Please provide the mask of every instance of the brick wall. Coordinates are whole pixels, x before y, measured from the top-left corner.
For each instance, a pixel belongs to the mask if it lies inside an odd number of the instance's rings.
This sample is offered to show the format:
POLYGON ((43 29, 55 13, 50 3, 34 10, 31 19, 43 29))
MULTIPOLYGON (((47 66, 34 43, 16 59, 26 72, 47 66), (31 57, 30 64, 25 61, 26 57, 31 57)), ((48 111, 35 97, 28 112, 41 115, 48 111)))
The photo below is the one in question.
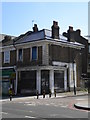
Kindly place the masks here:
POLYGON ((38 59, 37 60, 33 60, 32 62, 31 57, 31 48, 29 48, 23 49, 23 62, 17 62, 17 67, 31 66, 40 65, 42 64, 42 46, 41 46, 39 47, 38 48, 38 59))
POLYGON ((7 67, 16 65, 16 58, 17 60, 16 55, 16 50, 12 50, 14 51, 10 51, 10 63, 4 63, 4 52, 2 52, 2 65, 3 67, 7 67))
POLYGON ((69 62, 69 48, 62 47, 55 45, 50 45, 49 48, 49 57, 50 55, 49 59, 49 63, 52 64, 52 61, 56 61, 65 62, 69 62))

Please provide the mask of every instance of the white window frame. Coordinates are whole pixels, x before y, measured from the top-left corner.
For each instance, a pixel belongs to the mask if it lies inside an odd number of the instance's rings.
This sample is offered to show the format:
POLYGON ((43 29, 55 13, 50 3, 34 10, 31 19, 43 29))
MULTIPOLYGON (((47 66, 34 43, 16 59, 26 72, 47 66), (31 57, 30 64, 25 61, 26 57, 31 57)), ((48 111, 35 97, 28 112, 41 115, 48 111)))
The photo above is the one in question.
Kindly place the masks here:
POLYGON ((17 50, 17 61, 19 61, 23 62, 23 49, 21 48, 17 50), (19 60, 19 50, 22 49, 22 60, 19 60))
POLYGON ((4 51, 4 63, 10 63, 10 51, 4 51), (8 54, 8 59, 6 59, 7 55, 5 54, 8 54))
POLYGON ((30 49, 30 61, 34 61, 32 59, 32 48, 35 47, 37 48, 37 58, 34 60, 38 60, 38 47, 36 46, 32 46, 30 49))

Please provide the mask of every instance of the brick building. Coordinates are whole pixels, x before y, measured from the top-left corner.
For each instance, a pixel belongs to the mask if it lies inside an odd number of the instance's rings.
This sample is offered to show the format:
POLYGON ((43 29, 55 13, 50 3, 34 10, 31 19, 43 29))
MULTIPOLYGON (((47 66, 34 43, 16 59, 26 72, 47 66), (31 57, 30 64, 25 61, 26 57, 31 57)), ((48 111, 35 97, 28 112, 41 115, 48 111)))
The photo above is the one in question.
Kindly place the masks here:
MULTIPOLYGON (((13 46, 13 39, 16 37, 14 36, 7 35, 3 34, 0 34, 0 86, 2 86, 2 94, 8 94, 8 90, 10 86, 10 79, 12 74, 15 73, 14 66, 15 65, 11 62, 14 61, 11 59, 13 59, 11 46, 13 46)), ((15 79, 14 77, 14 81, 15 83, 15 79)))
POLYGON ((89 37, 88 44, 88 62, 87 73, 90 80, 90 39, 89 37))
POLYGON ((38 30, 38 28, 36 24, 34 25, 33 30, 19 36, 9 41, 11 42, 4 46, 2 46, 2 68, 6 68, 11 69, 15 72, 16 77, 12 81, 11 83, 13 88, 15 92, 15 94, 19 93, 22 94, 27 93, 31 94, 35 94, 37 89, 39 92, 41 95, 44 89, 48 94, 50 88, 53 94, 55 88, 57 92, 72 90, 75 83, 76 88, 80 88, 81 87, 81 83, 80 78, 81 80, 81 74, 87 72, 87 43, 86 39, 81 36, 80 34, 80 30, 73 31, 72 27, 69 27, 68 33, 65 33, 61 36, 59 32, 60 30, 58 23, 59 22, 53 21, 53 26, 52 24, 51 30, 44 29, 42 30, 38 30), (5 64, 5 57, 6 56, 7 61, 5 64))

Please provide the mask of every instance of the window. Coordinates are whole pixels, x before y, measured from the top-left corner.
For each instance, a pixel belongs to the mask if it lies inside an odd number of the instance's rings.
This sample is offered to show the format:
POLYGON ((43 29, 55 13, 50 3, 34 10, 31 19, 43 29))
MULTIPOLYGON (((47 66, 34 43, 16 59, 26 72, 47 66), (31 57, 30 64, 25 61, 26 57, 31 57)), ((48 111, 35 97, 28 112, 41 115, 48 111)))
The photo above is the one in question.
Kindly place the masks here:
POLYGON ((88 62, 89 68, 90 66, 90 59, 89 57, 88 62))
POLYGON ((32 47, 32 60, 37 60, 37 47, 32 47))
POLYGON ((23 54, 22 49, 19 49, 18 54, 18 60, 21 61, 23 60, 23 54))
POLYGON ((90 44, 89 46, 89 54, 90 52, 90 44))
POLYGON ((10 63, 10 51, 5 51, 4 54, 4 63, 10 63))

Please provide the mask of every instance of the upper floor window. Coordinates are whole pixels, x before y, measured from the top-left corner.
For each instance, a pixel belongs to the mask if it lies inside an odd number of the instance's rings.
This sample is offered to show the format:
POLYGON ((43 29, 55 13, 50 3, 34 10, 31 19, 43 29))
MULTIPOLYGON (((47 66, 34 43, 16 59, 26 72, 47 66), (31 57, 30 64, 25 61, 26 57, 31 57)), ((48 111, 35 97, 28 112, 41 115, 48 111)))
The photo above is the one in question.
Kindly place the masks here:
POLYGON ((37 47, 35 46, 36 47, 32 47, 32 60, 37 60, 37 55, 38 51, 37 53, 37 47))
POLYGON ((89 46, 89 54, 90 52, 90 44, 89 46))
POLYGON ((18 61, 22 61, 23 59, 23 51, 24 50, 20 49, 18 51, 18 61))
POLYGON ((4 54, 4 63, 10 63, 10 51, 5 51, 4 54))

